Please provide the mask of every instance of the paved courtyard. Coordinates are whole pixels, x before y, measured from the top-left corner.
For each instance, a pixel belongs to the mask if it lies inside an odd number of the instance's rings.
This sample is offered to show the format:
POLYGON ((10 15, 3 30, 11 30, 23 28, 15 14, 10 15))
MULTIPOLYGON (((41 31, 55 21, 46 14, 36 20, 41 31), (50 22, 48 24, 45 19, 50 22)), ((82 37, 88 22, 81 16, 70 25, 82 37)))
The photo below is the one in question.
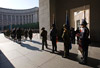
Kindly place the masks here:
POLYGON ((25 41, 23 40, 21 45, 3 36, 5 35, 1 34, 0 35, 0 51, 1 49, 0 54, 0 68, 100 68, 100 49, 99 47, 95 47, 89 46, 89 54, 88 63, 87 65, 83 65, 78 63, 78 50, 77 52, 78 47, 77 44, 73 44, 72 47, 71 51, 70 49, 70 54, 69 58, 62 58, 63 52, 63 43, 59 42, 57 44, 58 48, 58 52, 54 53, 56 54, 51 53, 51 47, 52 49, 51 43, 49 40, 48 43, 49 49, 44 48, 44 50, 41 50, 41 45, 42 47, 41 40, 40 38, 39 40, 39 35, 35 34, 34 35, 32 41, 27 40, 25 41))

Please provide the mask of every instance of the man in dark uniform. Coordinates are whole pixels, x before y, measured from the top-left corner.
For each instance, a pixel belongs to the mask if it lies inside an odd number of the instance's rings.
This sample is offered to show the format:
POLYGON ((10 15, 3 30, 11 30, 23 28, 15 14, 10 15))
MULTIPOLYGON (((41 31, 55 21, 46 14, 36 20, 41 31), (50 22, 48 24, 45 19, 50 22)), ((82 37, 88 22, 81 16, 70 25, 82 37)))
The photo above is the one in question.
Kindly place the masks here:
POLYGON ((16 33, 16 29, 15 27, 12 31, 11 35, 13 40, 15 41, 16 33))
POLYGON ((75 32, 75 34, 77 38, 77 44, 79 44, 79 39, 80 29, 79 26, 75 32))
POLYGON ((73 27, 71 27, 70 32, 71 36, 70 34, 71 38, 71 43, 74 44, 75 44, 75 32, 73 27))
POLYGON ((13 32, 14 34, 14 42, 16 39, 16 27, 13 32))
POLYGON ((82 63, 85 64, 87 63, 88 51, 88 47, 89 43, 88 42, 89 30, 86 26, 87 26, 87 22, 84 20, 83 20, 81 25, 80 38, 82 49, 83 59, 82 63))
POLYGON ((45 44, 46 48, 48 48, 47 45, 47 32, 44 27, 40 30, 42 30, 41 34, 42 40, 42 50, 44 50, 44 46, 45 44))
POLYGON ((18 28, 17 31, 17 38, 19 43, 21 44, 21 31, 22 33, 21 28, 18 28))
POLYGON ((70 40, 70 30, 67 29, 67 25, 65 23, 63 26, 64 31, 63 29, 63 33, 62 36, 64 43, 64 53, 63 57, 65 58, 69 56, 69 48, 71 44, 69 43, 71 43, 70 40))
POLYGON ((54 53, 54 51, 57 51, 57 44, 56 43, 57 31, 55 24, 53 24, 52 27, 52 29, 50 33, 50 37, 52 42, 52 53, 54 53))
POLYGON ((26 28, 25 30, 25 40, 27 40, 28 34, 28 30, 26 28))
POLYGON ((32 29, 29 29, 29 36, 31 42, 32 40, 32 29))

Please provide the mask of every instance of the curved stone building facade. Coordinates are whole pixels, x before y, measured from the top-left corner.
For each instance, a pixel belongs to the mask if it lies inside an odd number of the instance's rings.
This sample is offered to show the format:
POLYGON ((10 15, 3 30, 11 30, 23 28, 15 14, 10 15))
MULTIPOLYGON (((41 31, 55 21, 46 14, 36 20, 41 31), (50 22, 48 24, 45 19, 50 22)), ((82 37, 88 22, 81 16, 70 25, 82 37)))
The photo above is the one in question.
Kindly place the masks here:
POLYGON ((39 8, 37 7, 34 8, 21 10, 10 9, 4 8, 0 8, 0 30, 4 30, 4 26, 11 25, 24 24, 31 23, 35 23, 39 22, 39 18, 38 20, 39 16, 38 18, 39 11, 39 8))

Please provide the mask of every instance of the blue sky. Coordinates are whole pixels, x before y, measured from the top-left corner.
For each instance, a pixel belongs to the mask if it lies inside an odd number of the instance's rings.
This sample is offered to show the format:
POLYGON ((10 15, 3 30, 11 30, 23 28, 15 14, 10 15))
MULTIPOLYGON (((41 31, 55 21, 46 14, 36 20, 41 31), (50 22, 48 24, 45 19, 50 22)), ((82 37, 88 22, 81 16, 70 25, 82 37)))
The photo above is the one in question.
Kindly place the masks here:
POLYGON ((17 9, 27 9, 35 7, 39 7, 39 0, 0 0, 0 7, 6 8, 17 9))

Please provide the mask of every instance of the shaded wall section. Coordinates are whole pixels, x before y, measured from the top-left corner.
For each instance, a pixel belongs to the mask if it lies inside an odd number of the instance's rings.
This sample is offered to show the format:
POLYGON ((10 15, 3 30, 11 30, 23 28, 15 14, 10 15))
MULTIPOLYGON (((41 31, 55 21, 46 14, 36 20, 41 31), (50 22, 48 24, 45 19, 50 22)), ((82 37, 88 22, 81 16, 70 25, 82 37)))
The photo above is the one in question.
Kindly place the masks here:
POLYGON ((99 42, 100 44, 100 7, 99 9, 100 4, 99 0, 94 0, 96 1, 92 0, 94 1, 91 0, 90 14, 90 32, 92 41, 97 42, 99 42))
POLYGON ((50 25, 51 27, 54 21, 54 17, 56 20, 56 0, 50 0, 50 25))
POLYGON ((100 33, 99 27, 100 29, 99 24, 100 26, 99 20, 100 12, 99 14, 100 10, 99 5, 99 0, 94 0, 96 1, 92 0, 56 0, 56 13, 57 27, 59 28, 59 32, 62 32, 60 31, 62 27, 62 24, 64 24, 66 20, 66 9, 68 11, 68 15, 70 19, 71 25, 73 26, 74 23, 72 22, 71 21, 73 18, 71 20, 70 14, 70 10, 76 8, 86 5, 90 5, 90 30, 91 40, 94 42, 100 42, 100 35, 99 37, 100 33))
POLYGON ((46 27, 49 32, 50 28, 50 27, 53 22, 52 17, 53 13, 55 14, 57 29, 58 27, 58 35, 61 36, 61 32, 62 26, 66 21, 66 9, 68 12, 69 21, 71 22, 71 26, 74 26, 74 22, 72 21, 73 17, 69 17, 71 16, 71 9, 73 9, 84 6, 85 5, 90 5, 90 33, 91 37, 90 35, 92 41, 95 42, 100 42, 100 35, 99 37, 100 33, 100 28, 99 30, 100 26, 99 28, 100 23, 99 20, 100 12, 99 14, 100 10, 99 5, 99 0, 40 0, 39 14, 40 28, 43 26, 47 26, 48 24, 48 27, 46 27))

